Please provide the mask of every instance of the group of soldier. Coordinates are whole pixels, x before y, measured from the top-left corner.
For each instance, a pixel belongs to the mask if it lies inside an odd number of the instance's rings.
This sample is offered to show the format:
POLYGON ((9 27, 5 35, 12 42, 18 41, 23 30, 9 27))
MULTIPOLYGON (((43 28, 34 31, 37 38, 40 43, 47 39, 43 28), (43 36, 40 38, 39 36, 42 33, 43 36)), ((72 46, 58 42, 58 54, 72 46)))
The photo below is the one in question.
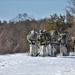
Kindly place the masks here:
POLYGON ((37 31, 33 30, 30 32, 29 33, 27 36, 27 39, 29 43, 30 49, 30 55, 33 56, 50 56, 55 57, 56 55, 56 51, 57 51, 55 47, 56 44, 59 44, 60 49, 59 53, 60 51, 60 55, 67 55, 66 41, 66 34, 65 33, 59 34, 56 32, 54 31, 56 30, 53 30, 49 32, 45 30, 41 30, 37 31))

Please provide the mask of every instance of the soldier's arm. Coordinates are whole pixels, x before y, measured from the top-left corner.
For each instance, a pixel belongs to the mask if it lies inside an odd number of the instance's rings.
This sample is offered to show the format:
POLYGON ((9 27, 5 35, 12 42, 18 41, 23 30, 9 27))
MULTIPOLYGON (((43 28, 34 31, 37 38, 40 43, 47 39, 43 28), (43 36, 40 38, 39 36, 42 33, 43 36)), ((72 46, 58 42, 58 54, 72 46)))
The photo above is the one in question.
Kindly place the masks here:
POLYGON ((31 42, 31 40, 29 35, 27 35, 27 39, 30 44, 31 42))
POLYGON ((37 36, 36 41, 37 44, 40 44, 40 41, 39 36, 37 36))

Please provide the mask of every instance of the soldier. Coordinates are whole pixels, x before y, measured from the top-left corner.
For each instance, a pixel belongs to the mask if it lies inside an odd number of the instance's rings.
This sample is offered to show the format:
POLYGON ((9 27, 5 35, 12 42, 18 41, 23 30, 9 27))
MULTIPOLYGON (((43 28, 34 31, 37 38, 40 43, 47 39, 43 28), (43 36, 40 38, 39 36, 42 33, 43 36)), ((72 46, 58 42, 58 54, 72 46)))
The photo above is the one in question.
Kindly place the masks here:
POLYGON ((67 34, 64 33, 60 34, 59 40, 60 44, 60 55, 67 55, 67 53, 66 42, 67 38, 66 40, 66 35, 67 34))
POLYGON ((44 33, 46 40, 46 55, 51 56, 51 37, 50 33, 45 30, 44 29, 44 33))
POLYGON ((28 36, 27 34, 27 39, 30 45, 30 55, 33 56, 37 56, 38 54, 38 50, 36 42, 37 34, 33 29, 30 34, 29 32, 28 36))
POLYGON ((75 37, 71 37, 73 44, 74 54, 75 56, 75 37))
POLYGON ((55 30, 51 30, 50 32, 51 36, 51 48, 50 55, 52 56, 56 56, 55 53, 56 51, 55 46, 58 36, 57 32, 55 30))
POLYGON ((39 55, 41 56, 45 56, 46 54, 45 55, 46 51, 46 46, 45 48, 46 43, 46 39, 44 34, 42 30, 41 31, 40 29, 39 34, 37 38, 37 41, 40 46, 39 55))

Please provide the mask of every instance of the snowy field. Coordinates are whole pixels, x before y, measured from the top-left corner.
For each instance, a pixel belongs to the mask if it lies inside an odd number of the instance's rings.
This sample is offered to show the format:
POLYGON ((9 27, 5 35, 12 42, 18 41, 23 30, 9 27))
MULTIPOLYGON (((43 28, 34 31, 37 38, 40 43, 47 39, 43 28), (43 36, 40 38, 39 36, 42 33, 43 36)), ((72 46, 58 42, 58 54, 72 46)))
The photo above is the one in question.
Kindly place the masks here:
POLYGON ((24 54, 13 54, 9 55, 11 54, 5 55, 0 55, 0 75, 75 75, 75 56, 60 57, 35 57, 27 56, 29 55, 22 53, 24 54))

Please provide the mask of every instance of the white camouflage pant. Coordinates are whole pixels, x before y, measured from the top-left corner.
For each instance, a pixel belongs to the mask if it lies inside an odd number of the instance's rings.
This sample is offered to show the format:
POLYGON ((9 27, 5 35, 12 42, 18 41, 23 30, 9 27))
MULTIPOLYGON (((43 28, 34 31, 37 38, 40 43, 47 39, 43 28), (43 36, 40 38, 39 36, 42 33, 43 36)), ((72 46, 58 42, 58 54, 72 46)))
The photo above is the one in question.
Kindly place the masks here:
POLYGON ((46 55, 51 55, 51 45, 50 44, 46 46, 46 55))
POLYGON ((30 55, 36 56, 38 53, 38 49, 37 45, 31 45, 30 43, 30 55))
POLYGON ((39 55, 41 56, 45 56, 46 54, 46 47, 43 45, 40 46, 39 55))
POLYGON ((54 54, 56 50, 53 45, 50 44, 46 46, 46 55, 52 56, 56 56, 54 54))
POLYGON ((67 47, 66 49, 65 45, 60 45, 60 55, 64 55, 62 54, 67 55, 67 47))

